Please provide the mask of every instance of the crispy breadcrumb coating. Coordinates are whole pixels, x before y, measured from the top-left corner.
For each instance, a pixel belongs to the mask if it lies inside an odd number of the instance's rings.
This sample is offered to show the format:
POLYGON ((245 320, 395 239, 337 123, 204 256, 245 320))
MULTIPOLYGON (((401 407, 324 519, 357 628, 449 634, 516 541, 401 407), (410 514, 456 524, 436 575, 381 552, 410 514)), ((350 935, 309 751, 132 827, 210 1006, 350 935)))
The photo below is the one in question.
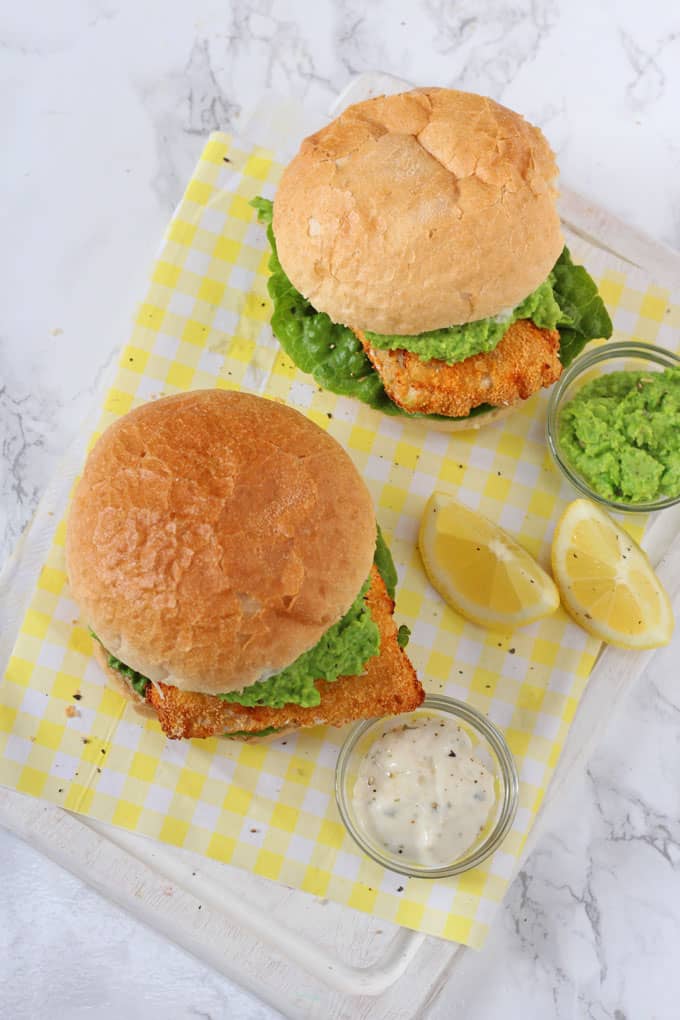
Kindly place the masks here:
POLYGON ((453 365, 439 360, 422 361, 415 353, 404 350, 383 350, 372 347, 364 334, 358 330, 354 331, 374 367, 382 379, 386 391, 391 400, 409 413, 438 414, 453 417, 464 417, 482 403, 502 408, 527 398, 543 387, 549 386, 559 378, 563 369, 559 357, 559 333, 555 330, 540 329, 529 320, 517 320, 508 330, 496 348, 492 352, 477 354, 453 365))

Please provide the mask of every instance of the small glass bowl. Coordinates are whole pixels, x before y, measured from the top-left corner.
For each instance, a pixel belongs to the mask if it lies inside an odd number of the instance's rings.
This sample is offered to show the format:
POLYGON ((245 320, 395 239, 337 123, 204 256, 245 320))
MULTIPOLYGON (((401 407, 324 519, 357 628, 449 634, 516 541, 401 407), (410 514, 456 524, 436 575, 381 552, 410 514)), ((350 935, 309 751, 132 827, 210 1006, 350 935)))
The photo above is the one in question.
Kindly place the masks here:
POLYGON ((412 877, 434 879, 454 876, 478 866, 500 846, 511 828, 518 807, 519 783, 515 762, 502 734, 484 715, 466 703, 445 696, 428 695, 421 707, 413 712, 394 717, 366 720, 355 726, 348 735, 341 749, 336 765, 335 790, 338 809, 347 830, 362 851, 379 864, 392 871, 412 877), (496 802, 489 819, 479 838, 462 856, 444 866, 436 867, 421 865, 394 854, 378 843, 362 828, 354 809, 353 792, 361 763, 375 741, 387 730, 410 724, 416 719, 449 717, 459 724, 473 742, 472 752, 495 776, 496 802))
POLYGON ((605 498, 594 491, 582 475, 571 466, 561 448, 559 437, 559 418, 564 405, 574 397, 583 385, 602 375, 617 371, 660 371, 680 365, 680 358, 669 350, 643 342, 621 341, 601 345, 576 358, 551 391, 548 407, 546 427, 547 442, 554 460, 564 475, 576 490, 607 509, 627 513, 639 513, 659 510, 680 503, 680 495, 646 502, 634 503, 619 502, 605 498))

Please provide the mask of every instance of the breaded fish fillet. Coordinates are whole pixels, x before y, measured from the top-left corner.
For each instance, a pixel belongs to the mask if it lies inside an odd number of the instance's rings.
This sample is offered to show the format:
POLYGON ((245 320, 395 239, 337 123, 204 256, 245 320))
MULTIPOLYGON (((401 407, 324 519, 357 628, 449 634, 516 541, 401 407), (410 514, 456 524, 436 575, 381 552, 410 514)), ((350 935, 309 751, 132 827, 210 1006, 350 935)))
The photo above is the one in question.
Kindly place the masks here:
POLYGON ((382 379, 386 392, 393 402, 411 413, 440 414, 452 417, 464 417, 475 407, 486 403, 498 407, 507 406, 530 396, 542 387, 549 386, 559 378, 562 368, 559 358, 559 333, 555 330, 541 330, 529 320, 519 320, 510 327, 496 348, 492 352, 477 354, 453 365, 439 360, 422 361, 415 353, 404 350, 383 350, 372 347, 362 331, 354 330, 372 364, 382 379))
POLYGON ((259 707, 245 707, 205 694, 182 691, 173 686, 147 684, 146 699, 155 710, 163 730, 169 738, 207 737, 235 732, 254 735, 270 726, 282 730, 322 724, 339 726, 356 719, 395 714, 416 709, 424 699, 424 691, 407 656, 397 641, 397 628, 393 619, 394 604, 388 594, 381 576, 374 565, 371 572, 371 585, 365 597, 373 619, 380 630, 380 653, 369 660, 364 675, 340 678, 334 682, 315 681, 322 700, 318 706, 306 708, 292 703, 281 708, 259 707))

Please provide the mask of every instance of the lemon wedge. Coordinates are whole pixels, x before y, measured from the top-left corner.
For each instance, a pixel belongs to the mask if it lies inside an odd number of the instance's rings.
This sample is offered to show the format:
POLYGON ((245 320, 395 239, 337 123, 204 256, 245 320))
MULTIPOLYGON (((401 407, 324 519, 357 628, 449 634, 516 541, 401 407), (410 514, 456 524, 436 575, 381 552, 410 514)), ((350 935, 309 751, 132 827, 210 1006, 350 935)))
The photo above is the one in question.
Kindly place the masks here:
POLYGON ((584 629, 602 641, 625 648, 638 649, 658 647, 670 641, 674 625, 673 614, 670 602, 646 555, 630 536, 623 530, 598 506, 585 499, 577 499, 567 507, 556 527, 552 548, 553 574, 558 585, 564 607, 584 629))
POLYGON ((552 580, 527 551, 502 529, 483 516, 462 505, 446 494, 434 492, 428 500, 422 519, 419 536, 419 548, 426 572, 432 584, 450 606, 465 618, 487 628, 508 631, 527 624, 555 612, 559 605, 559 594, 552 580))

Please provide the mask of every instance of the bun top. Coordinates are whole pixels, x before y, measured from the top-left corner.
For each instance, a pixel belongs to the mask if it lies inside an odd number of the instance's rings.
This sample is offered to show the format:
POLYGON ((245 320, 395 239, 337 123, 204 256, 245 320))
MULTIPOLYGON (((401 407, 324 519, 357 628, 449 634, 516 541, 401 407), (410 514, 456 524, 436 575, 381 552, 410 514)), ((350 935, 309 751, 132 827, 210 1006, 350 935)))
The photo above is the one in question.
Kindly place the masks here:
POLYGON ((298 154, 285 170, 274 202, 273 226, 280 262, 293 284, 315 307, 341 324, 385 334, 412 334, 492 316, 519 303, 546 278, 561 252, 563 241, 556 206, 556 162, 544 135, 519 115, 483 96, 445 89, 427 88, 353 104, 324 129, 304 140, 298 154))
POLYGON ((93 447, 74 495, 67 526, 66 559, 72 595, 102 644, 122 661, 149 678, 192 691, 219 693, 240 689, 287 667, 347 611, 370 573, 375 546, 376 524, 369 492, 348 455, 334 439, 297 411, 275 402, 240 392, 205 390, 176 395, 140 406, 111 425, 93 447))

